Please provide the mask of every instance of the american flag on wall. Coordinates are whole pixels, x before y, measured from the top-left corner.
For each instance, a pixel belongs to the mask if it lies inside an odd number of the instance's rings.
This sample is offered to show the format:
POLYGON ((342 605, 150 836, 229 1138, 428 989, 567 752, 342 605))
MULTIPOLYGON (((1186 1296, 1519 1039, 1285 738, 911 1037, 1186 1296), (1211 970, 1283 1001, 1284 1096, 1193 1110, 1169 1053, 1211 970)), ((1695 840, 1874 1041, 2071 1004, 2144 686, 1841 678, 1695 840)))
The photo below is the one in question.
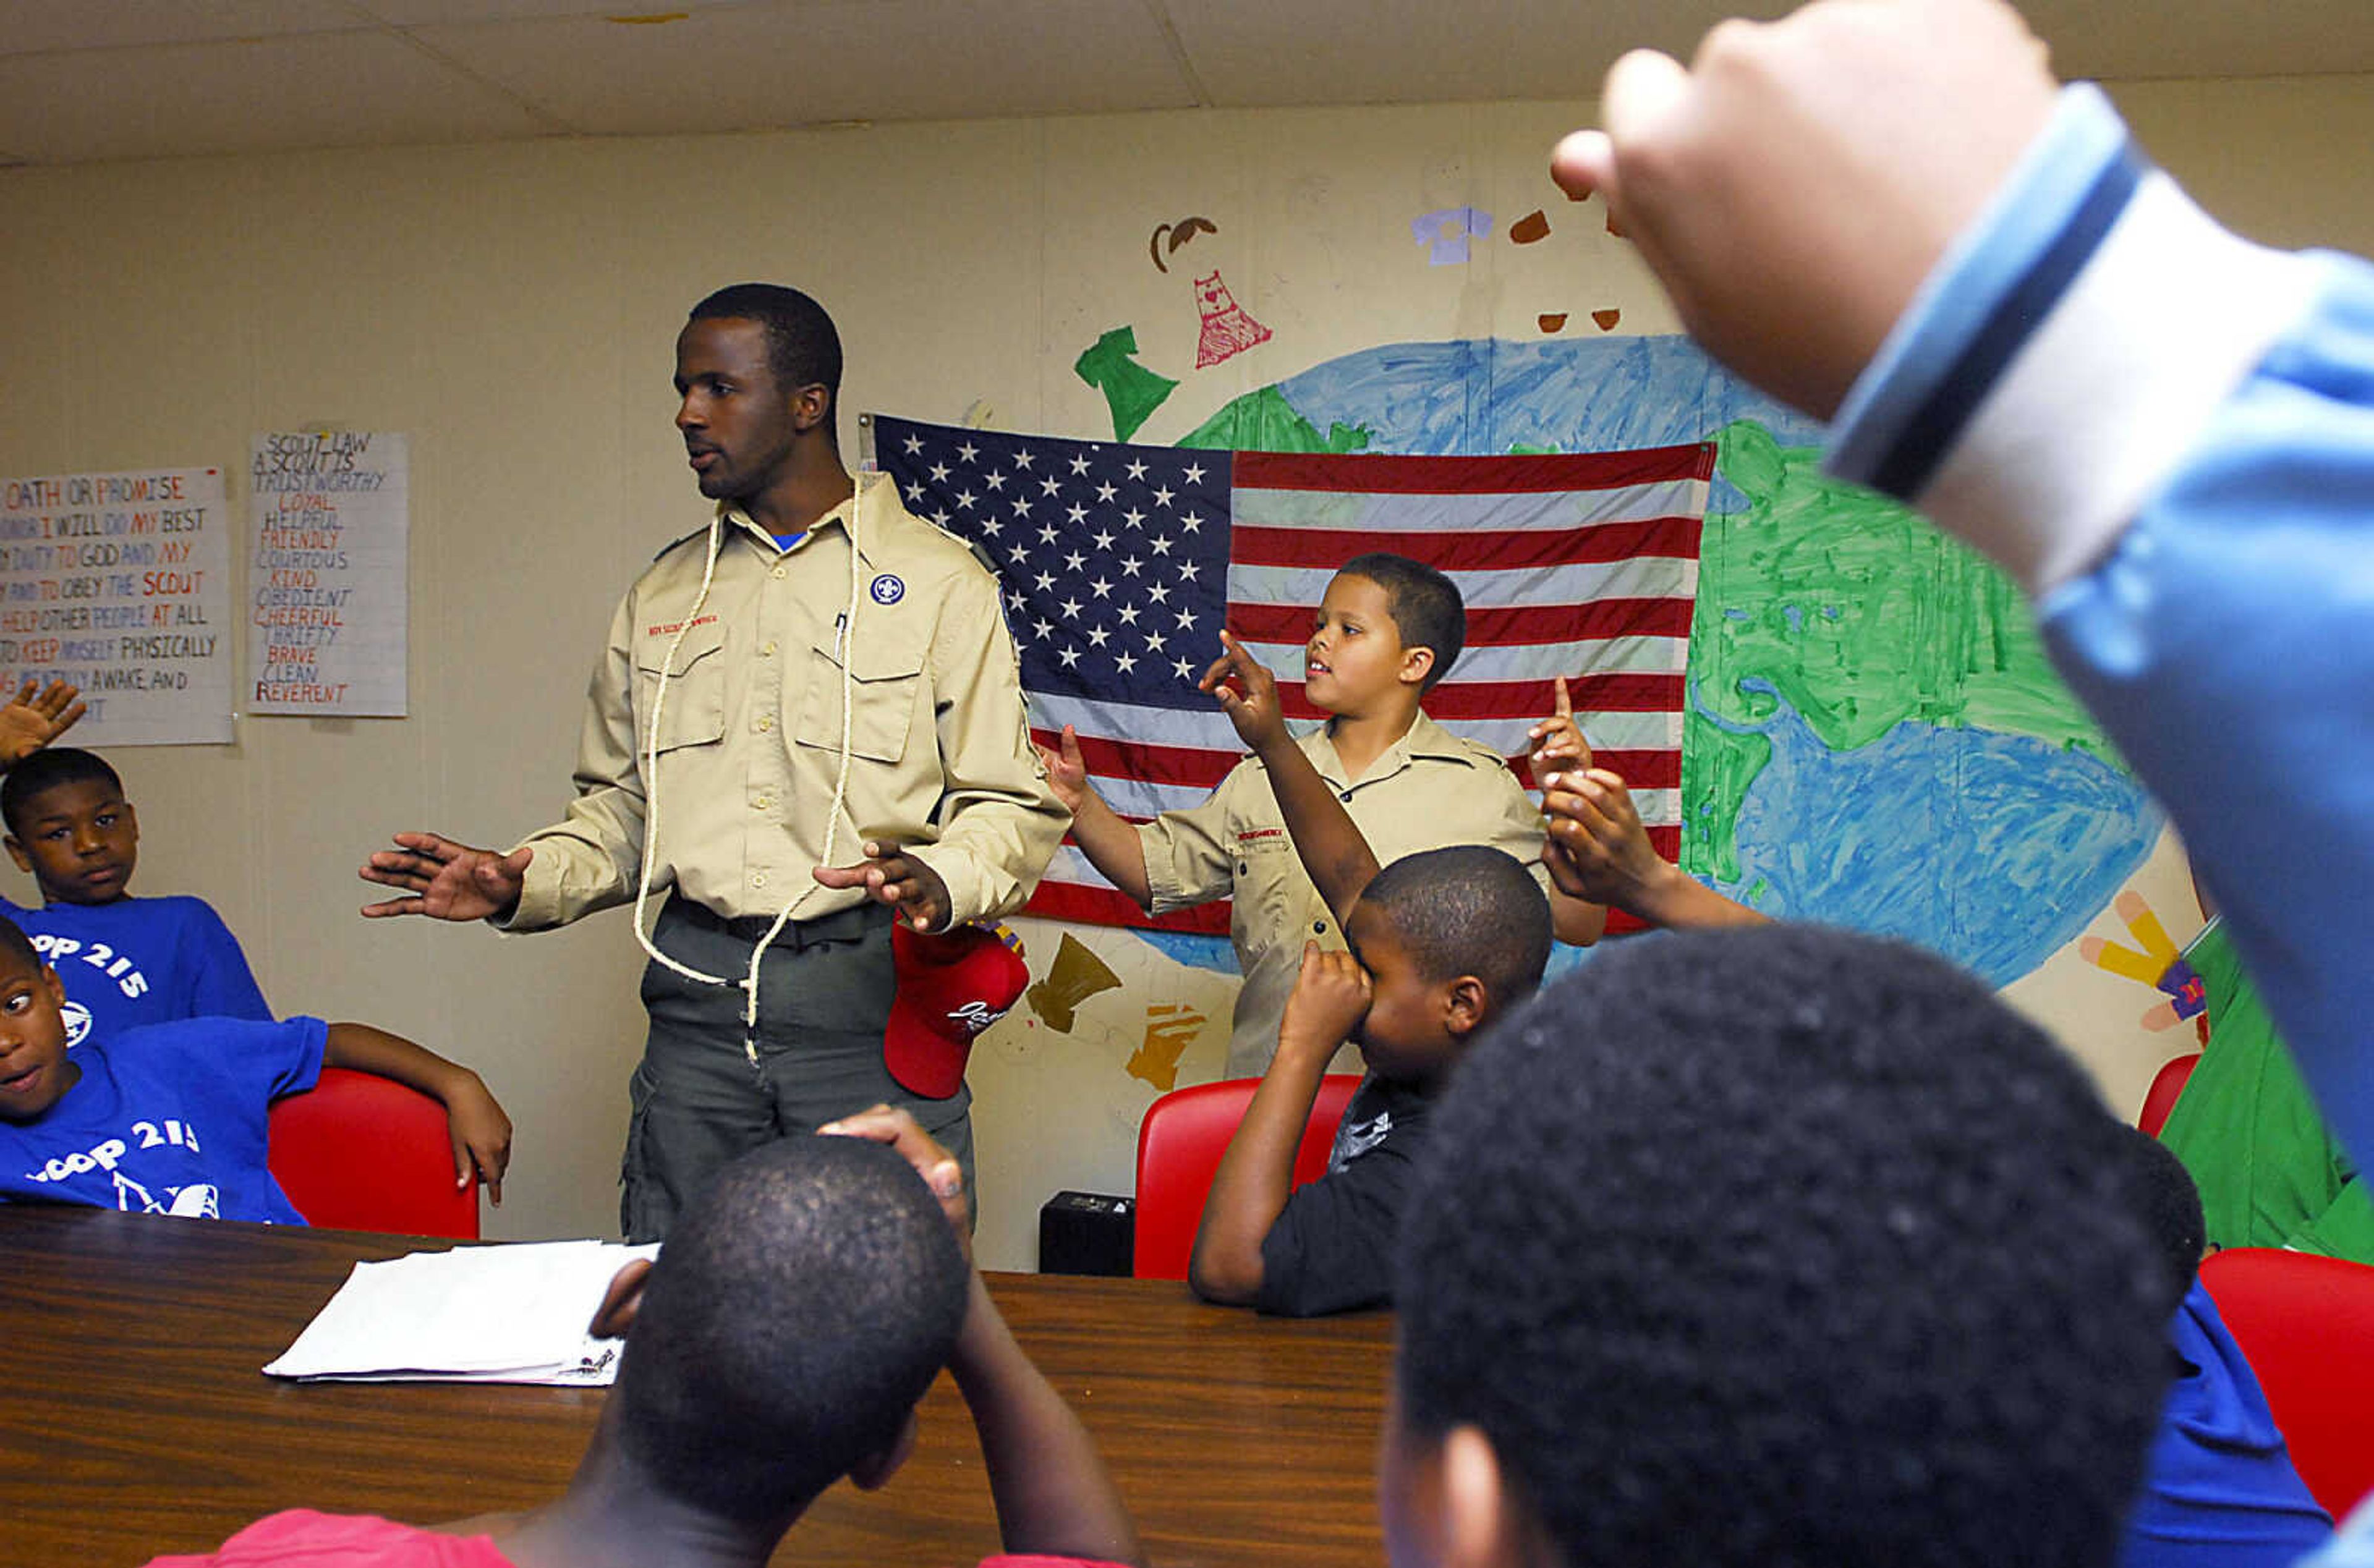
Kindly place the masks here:
MULTIPOLYGON (((1225 715, 1195 686, 1227 627, 1276 673, 1288 718, 1322 718, 1302 696, 1303 644, 1328 579, 1342 563, 1366 551, 1390 549, 1448 573, 1466 600, 1466 649, 1424 705, 1437 721, 1508 756, 1522 782, 1529 725, 1553 710, 1552 679, 1563 673, 1599 764, 1624 777, 1660 853, 1678 856, 1685 686, 1702 523, 1716 451, 1710 443, 1604 453, 1457 457, 1235 452, 1080 441, 936 426, 876 415, 876 463, 895 477, 909 510, 981 545, 999 568, 1038 741, 1050 747, 1073 725, 1095 787, 1120 814, 1138 820, 1199 802, 1246 754, 1225 715)), ((1226 934, 1226 903, 1148 919, 1066 842, 1027 909, 1054 919, 1226 934)))

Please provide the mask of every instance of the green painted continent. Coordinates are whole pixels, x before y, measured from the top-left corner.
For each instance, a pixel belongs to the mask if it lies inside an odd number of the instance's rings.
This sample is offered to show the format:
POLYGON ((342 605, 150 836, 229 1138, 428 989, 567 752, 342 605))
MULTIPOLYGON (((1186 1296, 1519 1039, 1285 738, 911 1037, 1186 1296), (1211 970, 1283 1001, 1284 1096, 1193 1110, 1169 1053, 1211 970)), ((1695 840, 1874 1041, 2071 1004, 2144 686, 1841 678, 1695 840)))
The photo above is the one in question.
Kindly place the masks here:
POLYGON ((1907 721, 2019 733, 2118 763, 2106 740, 2051 668, 2023 594, 2000 571, 1907 509, 1870 491, 1822 476, 1817 448, 1782 448, 1761 423, 1740 419, 1719 434, 1719 469, 1745 499, 1745 509, 1707 516, 1689 661, 1694 702, 1684 748, 1685 867, 1727 882, 1737 880, 1733 827, 1747 789, 1771 755, 1765 737, 1722 728, 1761 726, 1785 701, 1831 751, 1852 752, 1907 721))

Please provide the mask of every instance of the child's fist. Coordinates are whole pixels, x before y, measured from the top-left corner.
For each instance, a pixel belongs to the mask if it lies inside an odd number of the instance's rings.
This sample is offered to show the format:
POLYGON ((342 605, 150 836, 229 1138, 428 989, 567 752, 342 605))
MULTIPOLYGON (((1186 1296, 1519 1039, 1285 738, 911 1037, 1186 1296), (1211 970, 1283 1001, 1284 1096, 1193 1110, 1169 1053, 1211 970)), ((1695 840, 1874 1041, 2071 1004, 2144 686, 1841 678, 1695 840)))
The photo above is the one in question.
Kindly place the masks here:
POLYGON ((1323 950, 1314 941, 1306 944, 1297 984, 1287 1001, 1281 1027, 1281 1050, 1291 1045, 1332 1053, 1357 1030, 1373 1000, 1370 977, 1348 952, 1323 950))

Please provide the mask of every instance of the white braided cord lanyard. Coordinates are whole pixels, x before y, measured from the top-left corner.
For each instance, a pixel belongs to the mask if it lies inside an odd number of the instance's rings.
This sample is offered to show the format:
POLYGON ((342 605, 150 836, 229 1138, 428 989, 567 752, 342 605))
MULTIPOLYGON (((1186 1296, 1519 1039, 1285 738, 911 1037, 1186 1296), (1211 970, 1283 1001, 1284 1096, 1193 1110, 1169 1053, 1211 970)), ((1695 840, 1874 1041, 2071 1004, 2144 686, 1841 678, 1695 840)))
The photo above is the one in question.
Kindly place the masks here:
MULTIPOLYGON (((644 918, 656 861, 662 813, 658 763, 662 718, 675 659, 710 595, 723 536, 724 518, 721 509, 708 529, 703 573, 696 599, 676 629, 664 654, 656 685, 642 758, 646 807, 643 844, 633 919, 638 942, 654 962, 696 983, 738 988, 744 992, 744 1052, 752 1066, 757 1067, 760 965, 765 953, 797 910, 824 887, 815 881, 781 908, 753 951, 746 977, 739 979, 711 975, 685 964, 659 949, 647 930, 644 918)), ((853 735, 854 647, 863 581, 859 555, 859 521, 866 476, 853 474, 848 528, 850 556, 850 596, 838 641, 841 673, 841 708, 839 760, 821 864, 834 864, 839 827, 844 812, 853 735)))

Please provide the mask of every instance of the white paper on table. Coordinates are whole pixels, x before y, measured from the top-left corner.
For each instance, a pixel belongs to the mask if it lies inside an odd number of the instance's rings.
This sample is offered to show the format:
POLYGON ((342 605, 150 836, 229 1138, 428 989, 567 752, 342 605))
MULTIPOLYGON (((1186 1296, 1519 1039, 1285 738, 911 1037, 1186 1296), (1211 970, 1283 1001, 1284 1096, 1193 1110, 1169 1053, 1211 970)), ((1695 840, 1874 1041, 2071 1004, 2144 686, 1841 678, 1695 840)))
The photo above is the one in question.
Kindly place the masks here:
POLYGON ((585 1330, 611 1279, 629 1259, 656 1258, 658 1244, 632 1247, 593 1240, 462 1247, 355 1265, 348 1279, 284 1354, 262 1369, 268 1375, 303 1380, 496 1382, 593 1386, 612 1382, 620 1341, 593 1339, 585 1330))

